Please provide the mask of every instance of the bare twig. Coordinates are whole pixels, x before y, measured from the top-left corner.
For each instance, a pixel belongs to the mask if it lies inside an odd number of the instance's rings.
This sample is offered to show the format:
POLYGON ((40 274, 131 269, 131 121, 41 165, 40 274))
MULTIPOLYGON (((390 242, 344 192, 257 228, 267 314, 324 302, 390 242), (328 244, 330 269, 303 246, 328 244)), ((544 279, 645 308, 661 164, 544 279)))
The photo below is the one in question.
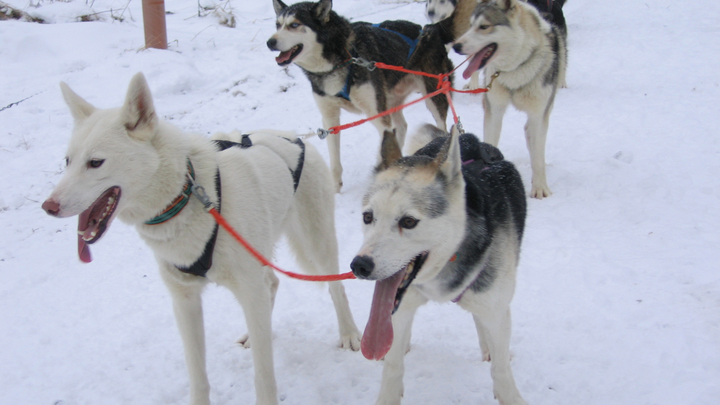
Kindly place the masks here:
POLYGON ((41 18, 32 16, 24 11, 17 9, 4 2, 0 1, 0 20, 7 20, 12 19, 25 21, 30 22, 45 23, 41 18))

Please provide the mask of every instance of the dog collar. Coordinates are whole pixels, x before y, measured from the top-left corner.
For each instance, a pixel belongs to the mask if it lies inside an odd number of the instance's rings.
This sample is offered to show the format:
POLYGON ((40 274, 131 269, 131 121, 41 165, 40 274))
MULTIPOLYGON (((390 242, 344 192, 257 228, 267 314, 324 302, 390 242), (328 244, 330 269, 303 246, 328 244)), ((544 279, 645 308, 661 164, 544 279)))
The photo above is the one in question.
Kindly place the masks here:
MULTIPOLYGON (((170 220, 180 213, 187 204, 192 193, 192 183, 190 179, 188 179, 183 187, 182 192, 165 208, 163 212, 151 219, 145 222, 146 225, 154 225, 161 224, 170 220)), ((187 161, 188 173, 191 179, 195 180, 195 174, 193 166, 188 157, 187 161)))

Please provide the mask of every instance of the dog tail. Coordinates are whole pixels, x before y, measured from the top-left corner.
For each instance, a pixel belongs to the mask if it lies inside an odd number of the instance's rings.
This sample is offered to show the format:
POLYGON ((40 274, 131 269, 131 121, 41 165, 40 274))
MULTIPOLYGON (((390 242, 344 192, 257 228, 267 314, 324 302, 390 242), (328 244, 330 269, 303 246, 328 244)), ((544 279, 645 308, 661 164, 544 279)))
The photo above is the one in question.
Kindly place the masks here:
POLYGON ((407 144, 405 156, 414 155, 418 150, 436 138, 447 137, 448 133, 431 124, 425 124, 416 131, 410 138, 407 144))

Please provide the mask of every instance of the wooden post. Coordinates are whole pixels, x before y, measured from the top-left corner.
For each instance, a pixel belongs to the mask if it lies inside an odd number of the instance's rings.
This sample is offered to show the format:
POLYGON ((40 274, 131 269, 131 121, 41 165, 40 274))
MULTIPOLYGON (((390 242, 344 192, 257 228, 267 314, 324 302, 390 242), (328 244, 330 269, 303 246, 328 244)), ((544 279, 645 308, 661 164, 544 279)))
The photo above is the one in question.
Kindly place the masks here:
POLYGON ((142 0, 143 18, 145 41, 145 47, 148 48, 167 49, 167 38, 165 14, 164 0, 142 0))

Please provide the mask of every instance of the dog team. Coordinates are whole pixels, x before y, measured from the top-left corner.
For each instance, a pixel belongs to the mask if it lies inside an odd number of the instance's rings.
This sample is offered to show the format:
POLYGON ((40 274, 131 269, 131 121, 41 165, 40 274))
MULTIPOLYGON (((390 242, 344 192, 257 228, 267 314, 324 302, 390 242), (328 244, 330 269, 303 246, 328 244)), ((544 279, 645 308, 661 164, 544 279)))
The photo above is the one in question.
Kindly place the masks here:
MULTIPOLYGON (((427 301, 454 302, 473 315, 484 361, 490 361, 495 398, 503 405, 525 405, 510 368, 510 309, 526 215, 526 193, 519 173, 497 148, 504 114, 509 104, 528 115, 525 132, 532 170, 530 197, 550 197, 545 170, 545 143, 556 90, 565 86, 567 30, 562 10, 565 0, 427 0, 426 14, 431 23, 424 27, 408 21, 350 22, 332 10, 332 0, 288 4, 274 0, 277 32, 266 42, 280 66, 297 65, 307 76, 325 128, 339 126, 341 109, 372 116, 403 104, 411 93, 431 94, 436 88, 436 79, 396 71, 365 68, 356 61, 381 62, 431 74, 452 72, 448 49, 469 57, 463 74, 472 89, 493 86, 483 96, 484 142, 455 128, 447 132, 448 99, 442 93, 425 101, 436 125, 425 124, 405 143, 408 125, 401 110, 371 121, 383 139, 370 185, 362 200, 363 243, 350 266, 356 278, 376 281, 369 318, 362 336, 356 326, 341 281, 328 283, 337 316, 341 348, 360 350, 367 359, 385 360, 376 405, 400 404, 403 394, 404 356, 408 350, 415 311, 427 301), (482 86, 477 72, 484 71, 482 86)), ((308 274, 339 274, 338 251, 333 212, 335 194, 343 187, 339 132, 328 137, 330 170, 317 150, 291 133, 275 131, 217 133, 210 138, 188 134, 158 118, 146 79, 140 72, 133 77, 121 108, 97 109, 62 83, 61 90, 75 123, 67 151, 65 173, 41 208, 55 217, 78 216, 78 255, 83 262, 91 261, 90 245, 99 240, 116 216, 135 228, 154 253, 164 282, 169 290, 189 372, 190 405, 209 405, 201 292, 210 281, 228 288, 242 305, 249 333, 239 343, 251 349, 255 372, 256 404, 278 404, 273 361, 271 314, 279 281, 271 269, 259 263, 206 213, 203 205, 193 194, 205 194, 225 219, 263 255, 270 256, 279 237, 285 234, 301 268, 308 274)))

